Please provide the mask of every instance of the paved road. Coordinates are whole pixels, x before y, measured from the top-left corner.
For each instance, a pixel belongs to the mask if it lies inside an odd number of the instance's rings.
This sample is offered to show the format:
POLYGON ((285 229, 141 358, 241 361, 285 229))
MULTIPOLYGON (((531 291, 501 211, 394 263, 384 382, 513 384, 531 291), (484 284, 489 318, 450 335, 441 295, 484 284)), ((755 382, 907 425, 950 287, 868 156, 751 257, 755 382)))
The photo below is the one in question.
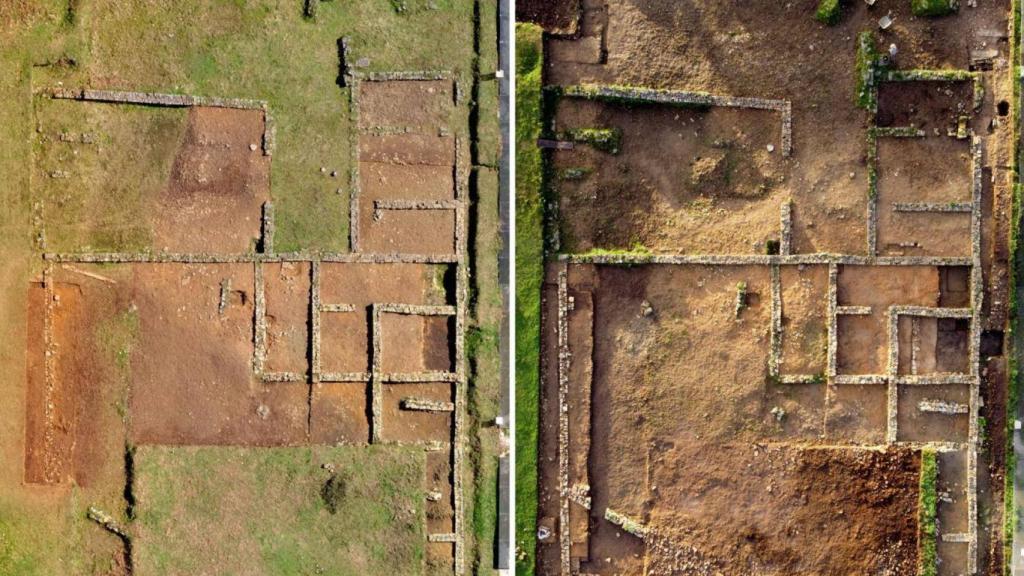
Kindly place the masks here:
MULTIPOLYGON (((499 282, 503 297, 503 303, 509 303, 509 282, 511 266, 509 230, 511 181, 510 181, 511 141, 509 130, 510 81, 513 71, 510 65, 511 2, 498 1, 498 39, 499 67, 504 73, 499 80, 499 115, 502 151, 499 163, 499 218, 502 241, 502 247, 499 257, 499 282)), ((498 541, 495 568, 509 571, 511 559, 511 523, 509 471, 510 467, 507 454, 500 463, 499 486, 499 518, 498 541)), ((502 417, 507 424, 510 417, 510 333, 509 318, 507 305, 499 334, 499 347, 501 359, 502 391, 500 403, 502 417)))

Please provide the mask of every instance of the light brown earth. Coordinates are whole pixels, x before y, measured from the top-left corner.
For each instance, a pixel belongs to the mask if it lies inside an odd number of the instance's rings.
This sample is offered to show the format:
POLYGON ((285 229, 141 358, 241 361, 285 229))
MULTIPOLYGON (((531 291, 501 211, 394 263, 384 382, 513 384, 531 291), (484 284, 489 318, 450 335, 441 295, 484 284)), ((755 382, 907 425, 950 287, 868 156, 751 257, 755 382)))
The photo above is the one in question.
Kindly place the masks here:
POLYGON ((236 253, 253 251, 261 232, 262 204, 270 200, 270 157, 263 155, 264 111, 194 107, 189 109, 188 124, 184 139, 174 159, 169 186, 155 199, 153 210, 154 246, 171 251, 236 253), (207 234, 196 234, 196 230, 211 231, 207 234))

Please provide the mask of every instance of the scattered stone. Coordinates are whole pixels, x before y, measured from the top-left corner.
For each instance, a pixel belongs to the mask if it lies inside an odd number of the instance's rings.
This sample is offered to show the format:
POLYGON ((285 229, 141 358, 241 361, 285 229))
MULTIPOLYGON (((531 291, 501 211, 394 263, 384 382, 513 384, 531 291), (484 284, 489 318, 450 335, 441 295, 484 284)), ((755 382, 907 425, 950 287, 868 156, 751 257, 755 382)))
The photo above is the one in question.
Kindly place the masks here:
POLYGON ((787 414, 785 410, 778 406, 772 407, 771 413, 775 418, 777 422, 782 422, 785 418, 787 414))
POLYGON ((642 316, 646 317, 650 317, 654 312, 652 305, 645 299, 641 304, 641 312, 642 316))
POLYGON ((270 414, 270 410, 268 406, 262 404, 257 407, 256 412, 259 417, 263 420, 266 420, 270 414))

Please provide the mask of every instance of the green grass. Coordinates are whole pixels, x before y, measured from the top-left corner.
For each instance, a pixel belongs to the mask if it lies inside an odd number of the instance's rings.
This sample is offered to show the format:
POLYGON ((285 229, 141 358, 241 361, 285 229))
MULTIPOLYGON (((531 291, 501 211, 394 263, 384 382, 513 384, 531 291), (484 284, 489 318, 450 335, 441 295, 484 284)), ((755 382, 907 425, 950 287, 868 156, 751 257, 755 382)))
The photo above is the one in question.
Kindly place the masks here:
POLYGON ((516 307, 515 316, 516 338, 515 368, 516 386, 516 496, 516 574, 533 575, 535 567, 537 510, 538 501, 537 464, 540 381, 539 367, 540 349, 540 300, 544 266, 543 215, 543 161, 536 143, 542 129, 542 30, 534 25, 517 23, 516 30, 516 198, 516 307))
POLYGON ((36 120, 43 131, 36 143, 33 182, 34 196, 43 203, 47 248, 52 251, 137 251, 151 247, 153 232, 147 222, 147 216, 155 207, 155 201, 169 180, 176 152, 185 136, 188 114, 186 109, 92 104, 66 100, 54 100, 40 96, 35 99, 36 120), (57 133, 95 134, 98 143, 69 145, 56 140, 57 133), (56 178, 50 176, 57 171, 66 172, 68 177, 56 178))
POLYGON ((876 105, 877 97, 875 70, 879 56, 877 52, 875 34, 869 30, 859 33, 855 63, 856 85, 856 103, 861 107, 872 111, 876 105))
POLYGON ((815 13, 815 18, 819 21, 827 25, 832 26, 838 24, 841 17, 842 9, 841 0, 821 0, 815 13))
POLYGON ((1024 351, 1024 345, 1019 338, 1019 301, 1022 296, 1018 289, 1019 276, 1024 269, 1024 256, 1019 252, 1020 228, 1022 219, 1021 202, 1019 130, 1021 96, 1019 79, 1020 57, 1021 13, 1019 0, 1013 0, 1010 7, 1014 22, 1011 31, 1011 64, 1009 68, 1010 82, 1013 88, 1011 103, 1010 124, 1013 128, 1013 135, 1011 139, 1012 155, 1013 191, 1011 213, 1010 244, 1010 270, 1008 291, 1010 295, 1009 310, 1009 325, 1005 340, 1007 345, 1008 368, 1006 414, 1005 466, 1003 504, 1003 572, 1007 576, 1012 574, 1015 526, 1019 512, 1014 493, 1014 479, 1016 475, 1017 458, 1014 448, 1014 426, 1020 395, 1019 355, 1024 351))
POLYGON ((937 477, 938 473, 936 453, 932 450, 924 450, 921 454, 920 487, 919 496, 919 543, 918 547, 919 561, 919 576, 937 576, 937 531, 936 526, 937 494, 937 477))
POLYGON ((929 16, 934 17, 952 14, 957 11, 957 4, 955 0, 911 0, 911 5, 912 13, 916 16, 929 16))
POLYGON ((418 572, 424 559, 426 538, 423 493, 425 457, 420 447, 322 447, 316 448, 142 447, 136 453, 137 520, 132 524, 136 571, 148 575, 197 573, 216 565, 220 574, 308 575, 317 566, 321 574, 386 575, 418 572), (324 500, 325 486, 344 482, 345 489, 328 502, 324 500), (333 472, 322 468, 326 463, 334 467, 333 472))
POLYGON ((593 248, 579 255, 587 257, 596 256, 613 256, 636 257, 649 257, 654 255, 650 249, 639 243, 635 243, 628 249, 615 249, 593 248))
MULTIPOLYGON (((80 5, 75 26, 63 28, 64 34, 51 43, 73 46, 80 67, 54 79, 74 87, 96 77, 114 79, 112 87, 268 100, 277 131, 271 181, 277 219, 276 249, 283 251, 306 249, 347 250, 347 194, 337 194, 338 187, 348 190, 347 178, 324 178, 319 167, 346 173, 351 159, 347 90, 337 86, 338 67, 337 40, 343 35, 349 36, 353 57, 369 57, 371 70, 451 69, 461 74, 464 93, 468 94, 473 70, 473 0, 442 1, 438 9, 396 14, 389 0, 321 3, 316 20, 303 19, 301 0, 244 0, 214 3, 197 0, 143 4, 98 0, 80 5)), ((451 125, 457 133, 465 133, 466 114, 456 114, 451 125)), ((59 55, 67 49, 53 48, 59 55)))
POLYGON ((618 129, 598 128, 578 128, 569 130, 565 135, 565 138, 574 142, 579 143, 587 144, 597 150, 612 154, 617 154, 620 149, 622 132, 618 129))
POLYGON ((476 557, 471 565, 476 575, 493 574, 494 556, 498 509, 497 478, 498 473, 499 433, 491 424, 498 414, 500 389, 502 384, 499 334, 504 306, 498 279, 498 252, 501 246, 499 227, 497 172, 483 168, 476 170, 477 196, 474 205, 476 231, 472 253, 471 302, 472 322, 465 336, 465 348, 470 367, 467 428, 475 431, 470 437, 470 457, 474 481, 464 488, 472 491, 465 496, 469 504, 465 512, 475 541, 472 552, 476 557))

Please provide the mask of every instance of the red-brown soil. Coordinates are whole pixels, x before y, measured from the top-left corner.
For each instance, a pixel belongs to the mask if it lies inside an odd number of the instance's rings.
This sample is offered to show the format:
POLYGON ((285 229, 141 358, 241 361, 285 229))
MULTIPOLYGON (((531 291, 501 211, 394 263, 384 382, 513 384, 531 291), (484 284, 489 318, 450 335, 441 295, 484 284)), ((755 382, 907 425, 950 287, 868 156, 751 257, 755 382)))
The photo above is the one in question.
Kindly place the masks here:
POLYGON ((311 402, 310 435, 311 442, 318 444, 364 444, 370 442, 370 395, 369 382, 346 382, 344 383, 323 383, 313 385, 311 402))
POLYGON ((358 307, 354 312, 326 312, 321 314, 321 370, 328 373, 367 372, 371 370, 370 364, 371 344, 369 337, 370 313, 365 307, 358 307))
POLYGON ((133 442, 142 443, 197 445, 282 445, 306 442, 310 386, 305 383, 263 383, 257 380, 252 370, 253 344, 254 269, 251 264, 201 265, 155 264, 133 266, 132 298, 138 312, 140 331, 131 359, 133 385, 131 406, 133 442), (245 296, 233 299, 222 315, 219 311, 221 282, 225 280, 245 296))
MULTIPOLYGON (((917 455, 911 451, 819 450, 772 442, 785 439, 822 440, 826 404, 824 385, 786 386, 772 384, 766 376, 770 293, 768 267, 644 266, 627 268, 571 266, 569 277, 573 308, 568 319, 573 365, 570 377, 570 483, 589 481, 593 502, 585 530, 574 517, 573 557, 581 559, 583 572, 598 574, 640 573, 666 560, 602 519, 607 507, 655 527, 668 545, 722 574, 781 574, 909 573, 916 565, 916 519, 917 455), (736 285, 746 281, 751 305, 735 318, 736 285), (591 376, 593 389, 589 399, 578 396, 591 376), (781 422, 770 413, 775 406, 786 411, 781 422), (591 410, 586 425, 573 412, 591 410), (593 338, 592 374, 586 357, 593 338)), ((557 390, 554 285, 548 283, 544 308, 544 415, 556 414, 557 390)), ((558 517, 557 470, 552 432, 558 418, 544 420, 541 524, 558 517)), ((784 278, 792 302, 816 302, 827 308, 821 284, 828 276, 811 266, 802 271, 794 267, 784 278)), ((853 423, 875 437, 847 437, 845 441, 879 443, 885 435, 885 386, 874 386, 879 402, 862 413, 872 421, 853 423)), ((540 547, 541 574, 557 571, 558 547, 552 541, 540 547)), ((830 401, 834 413, 849 401, 842 395, 830 401)), ((857 387, 839 386, 840 395, 857 387)), ((846 293, 860 298, 855 286, 846 293)))
POLYGON ((425 412, 408 410, 401 408, 401 401, 406 398, 448 402, 453 402, 453 384, 441 383, 382 384, 382 414, 383 418, 382 438, 386 440, 405 441, 435 441, 448 442, 452 441, 452 429, 453 421, 451 412, 425 412))
POLYGON ((28 313, 28 375, 26 417, 25 481, 29 483, 55 484, 69 482, 86 487, 109 480, 120 468, 125 432, 122 416, 128 392, 126 383, 112 364, 114 353, 106 348, 101 332, 104 322, 127 308, 126 299, 103 283, 89 277, 57 269, 54 273, 54 301, 52 305, 52 333, 50 347, 46 349, 44 336, 45 312, 45 291, 42 284, 34 284, 29 291, 28 313), (52 381, 48 382, 46 371, 47 355, 51 366, 52 381))
POLYGON ((454 105, 453 84, 452 80, 439 80, 435 81, 367 81, 359 84, 359 124, 361 129, 388 128, 401 128, 422 131, 428 133, 448 124, 448 116, 454 105))
POLYGON ((381 371, 387 372, 451 371, 453 366, 450 343, 453 337, 449 331, 449 316, 426 316, 391 314, 383 314, 381 318, 381 371))
MULTIPOLYGON (((327 263, 321 265, 321 300, 323 304, 349 304, 355 307, 355 312, 325 313, 321 315, 321 367, 324 372, 369 372, 370 337, 369 332, 370 313, 369 306, 374 303, 427 304, 444 304, 448 302, 444 286, 438 284, 443 272, 441 265, 400 264, 341 264, 327 263)), ((399 356, 398 362, 410 362, 414 366, 422 366, 422 352, 405 361, 401 356, 414 347, 417 340, 423 345, 422 331, 413 331, 388 338, 392 344, 384 352, 399 356), (397 340, 404 335, 412 340, 397 340)))
MULTIPOLYGON (((982 327, 1003 333, 1009 299, 1006 295, 1012 139, 996 105, 1010 93, 1006 72, 1008 2, 980 6, 947 18, 913 18, 907 2, 845 3, 841 23, 828 28, 813 18, 818 2, 611 0, 594 12, 587 30, 588 1, 578 38, 545 36, 545 85, 612 84, 789 100, 793 107, 793 156, 779 155, 778 116, 772 113, 614 105, 561 98, 554 109, 554 136, 569 128, 620 128, 622 149, 615 155, 578 143, 572 151, 550 151, 562 253, 642 245, 656 252, 764 254, 766 241, 779 239, 779 204, 793 200, 793 253, 866 254, 868 201, 877 202, 877 247, 880 255, 970 256, 970 215, 894 213, 893 202, 971 202, 971 161, 968 142, 945 135, 960 114, 970 115, 969 129, 982 138, 982 264, 985 283, 982 327), (854 103, 856 35, 874 29, 880 50, 898 47, 897 69, 967 69, 972 49, 997 48, 996 70, 987 76, 982 106, 974 111, 971 82, 883 82, 876 125, 924 129, 926 137, 878 139, 878 196, 870 199, 866 135, 871 116, 854 103), (895 22, 879 32, 877 20, 889 13, 895 22), (734 138, 734 147, 715 147, 718 138, 734 138), (716 124, 718 112, 734 113, 716 124)), ((586 528, 571 504, 572 558, 582 561, 581 574, 915 574, 916 567, 918 455, 907 450, 876 447, 886 442, 887 385, 781 385, 767 377, 770 320, 768 268, 731 266, 599 266, 591 279, 570 270, 569 346, 570 482, 588 481, 594 505, 586 528), (657 540, 690 564, 673 570, 662 554, 601 519, 607 506, 658 529, 657 540), (751 306, 735 315, 737 283, 746 282, 751 306)), ((871 306, 871 315, 838 318, 839 374, 884 374, 888 365, 888 307, 896 305, 970 308, 969 268, 840 266, 839 305, 871 306)), ((538 549, 540 574, 558 573, 557 344, 554 278, 549 270, 543 294, 539 524, 555 531, 538 549)), ((827 299, 824 266, 783 266, 782 374, 823 373, 827 299)), ((917 331, 922 345, 913 358, 918 375, 965 371, 967 338, 962 321, 905 318, 899 322, 899 373, 911 373, 911 330, 917 331)), ((968 417, 924 413, 921 400, 967 403, 966 386, 899 386, 898 440, 964 440, 968 417)), ((979 452, 979 574, 1001 571, 1002 435, 979 452)), ((940 453, 939 534, 967 532, 966 452, 940 453)), ((999 421, 984 428, 999 435, 1003 427, 1005 359, 983 363, 982 415, 999 421)), ((961 574, 968 558, 965 544, 939 542, 940 574, 961 574)), ((555 2, 521 18, 567 9, 575 2, 555 2)))
POLYGON ((270 199, 270 157, 263 154, 264 112, 257 110, 244 110, 225 108, 194 107, 189 109, 189 120, 185 137, 174 161, 168 187, 154 200, 153 211, 154 245, 157 249, 181 252, 210 252, 233 253, 253 251, 261 230, 262 204, 270 199), (197 234, 196 230, 216 231, 216 234, 197 234))
MULTIPOLYGON (((395 164, 443 166, 453 166, 455 149, 454 138, 449 136, 426 135, 414 134, 379 135, 364 134, 360 136, 360 150, 359 159, 361 163, 372 162, 395 164)), ((363 169, 361 164, 360 173, 363 169)))
POLYGON ((638 470, 639 490, 646 490, 649 523, 678 544, 693 548, 724 574, 913 574, 916 568, 918 455, 909 451, 809 450, 797 447, 771 447, 755 445, 718 445, 699 442, 653 443, 647 451, 649 466, 646 480, 638 470))
POLYGON ((924 400, 939 401, 964 405, 968 404, 969 391, 967 385, 950 385, 946 386, 900 386, 898 392, 898 440, 928 442, 966 442, 968 430, 968 414, 953 415, 923 412, 919 410, 919 403, 924 400))
POLYGON ((409 134, 374 136, 364 134, 360 138, 360 249, 368 252, 431 254, 450 254, 455 252, 455 210, 375 210, 374 202, 378 200, 411 200, 454 199, 453 167, 454 163, 454 141, 452 137, 409 134))
POLYGON ((310 294, 311 273, 309 264, 304 262, 283 262, 263 265, 266 305, 267 346, 266 371, 275 372, 294 372, 305 375, 309 370, 308 355, 309 346, 310 294))
MULTIPOLYGON (((792 100, 794 155, 784 162, 787 172, 786 189, 794 201, 794 249, 799 252, 864 253, 865 215, 868 188, 865 155, 865 112, 854 104, 855 78, 853 67, 857 32, 877 28, 877 19, 888 12, 894 19, 894 25, 882 35, 881 50, 893 43, 899 47, 898 68, 967 69, 969 52, 980 41, 963 30, 1006 32, 1007 3, 962 11, 954 18, 913 18, 908 2, 880 0, 871 9, 861 2, 849 4, 839 25, 827 28, 812 17, 818 4, 809 0, 781 5, 774 1, 722 2, 643 0, 610 0, 607 7, 606 65, 546 59, 545 85, 597 83, 683 89, 730 95, 792 100)), ((726 220, 719 236, 735 236, 741 232, 726 220)), ((972 124, 976 131, 984 130, 987 121, 978 118, 972 124)), ((715 246, 699 246, 702 252, 716 253, 715 246)), ((930 119, 929 127, 945 121, 945 117, 930 119)), ((672 162, 687 164, 693 157, 676 158, 672 162)), ((933 114, 931 105, 921 112, 933 114)), ((898 101, 888 106, 898 109, 898 101)))
POLYGON ((944 135, 919 138, 880 138, 878 145, 878 249, 880 254, 891 255, 970 256, 970 213, 898 213, 893 210, 893 202, 919 202, 946 203, 971 201, 971 161, 968 143, 948 137, 944 135))
POLYGON ((876 125, 884 127, 900 127, 913 126, 932 135, 937 128, 944 137, 948 129, 956 129, 958 117, 971 115, 973 107, 973 84, 968 81, 949 82, 939 81, 914 81, 910 82, 882 82, 879 87, 876 125))
POLYGON ((880 374, 885 372, 888 352, 888 334, 887 309, 894 305, 911 305, 933 307, 938 305, 940 294, 938 269, 933 267, 912 267, 908 266, 886 267, 842 266, 839 271, 837 299, 839 306, 871 306, 871 314, 866 316, 839 316, 838 321, 838 343, 837 366, 839 374, 880 374))
POLYGON ((452 167, 447 165, 440 166, 421 164, 392 164, 367 162, 360 165, 361 189, 361 197, 371 202, 365 208, 372 209, 372 200, 453 200, 455 191, 452 167))
POLYGON ((782 355, 780 365, 780 374, 792 374, 820 375, 825 373, 827 357, 828 321, 828 266, 785 266, 780 269, 782 291, 781 295, 782 311, 782 355))
POLYGON ((374 219, 372 214, 364 211, 360 227, 361 233, 360 249, 370 252, 437 255, 450 255, 455 253, 455 210, 384 210, 379 219, 374 219))

